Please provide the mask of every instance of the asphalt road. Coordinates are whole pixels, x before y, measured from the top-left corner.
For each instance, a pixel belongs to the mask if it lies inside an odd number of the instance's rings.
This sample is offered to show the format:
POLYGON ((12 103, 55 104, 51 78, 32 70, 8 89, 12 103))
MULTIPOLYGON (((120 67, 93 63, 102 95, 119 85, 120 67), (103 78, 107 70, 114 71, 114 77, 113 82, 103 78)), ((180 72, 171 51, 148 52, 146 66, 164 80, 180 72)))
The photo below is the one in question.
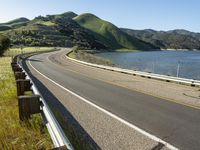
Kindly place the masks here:
MULTIPOLYGON (((154 135, 173 145, 178 148, 182 149, 191 150, 200 150, 200 110, 172 102, 132 90, 118 86, 114 84, 102 81, 91 77, 78 71, 80 69, 88 69, 90 68, 67 60, 60 59, 64 52, 60 51, 62 52, 41 54, 33 56, 30 59, 31 64, 38 70, 43 74, 53 80, 59 84, 83 97, 90 101, 107 110, 129 122, 154 135)), ((32 70, 33 69, 29 65, 29 69, 32 70)))

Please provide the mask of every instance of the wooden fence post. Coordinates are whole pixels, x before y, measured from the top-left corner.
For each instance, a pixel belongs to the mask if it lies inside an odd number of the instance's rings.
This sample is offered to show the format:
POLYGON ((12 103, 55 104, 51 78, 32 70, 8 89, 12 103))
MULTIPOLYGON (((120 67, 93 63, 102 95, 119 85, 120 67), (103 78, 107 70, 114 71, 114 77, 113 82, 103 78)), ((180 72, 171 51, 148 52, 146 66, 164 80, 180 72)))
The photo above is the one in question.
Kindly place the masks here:
POLYGON ((24 94, 24 92, 27 91, 31 91, 31 87, 32 85, 29 79, 24 79, 26 80, 22 79, 18 79, 17 81, 16 79, 17 89, 17 96, 25 95, 24 94))
POLYGON ((21 79, 25 79, 26 77, 26 76, 25 72, 15 72, 15 78, 16 80, 21 79))
POLYGON ((33 95, 31 96, 20 96, 18 97, 19 113, 19 117, 21 121, 29 119, 31 116, 32 115, 38 113, 40 113, 41 112, 40 107, 40 96, 38 95, 33 95))
POLYGON ((23 71, 21 67, 17 64, 18 65, 14 64, 12 66, 13 71, 16 72, 22 72, 23 71))

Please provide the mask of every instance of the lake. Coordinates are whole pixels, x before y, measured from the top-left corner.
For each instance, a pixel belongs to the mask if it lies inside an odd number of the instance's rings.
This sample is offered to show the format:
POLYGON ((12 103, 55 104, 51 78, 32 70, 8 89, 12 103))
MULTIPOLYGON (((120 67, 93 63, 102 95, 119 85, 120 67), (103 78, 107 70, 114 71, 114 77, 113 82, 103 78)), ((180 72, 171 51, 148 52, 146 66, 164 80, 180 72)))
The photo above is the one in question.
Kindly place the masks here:
POLYGON ((200 52, 196 51, 152 51, 150 52, 109 52, 94 54, 97 56, 105 58, 111 60, 117 67, 134 70, 154 73, 159 74, 175 76, 192 79, 200 80, 200 52))

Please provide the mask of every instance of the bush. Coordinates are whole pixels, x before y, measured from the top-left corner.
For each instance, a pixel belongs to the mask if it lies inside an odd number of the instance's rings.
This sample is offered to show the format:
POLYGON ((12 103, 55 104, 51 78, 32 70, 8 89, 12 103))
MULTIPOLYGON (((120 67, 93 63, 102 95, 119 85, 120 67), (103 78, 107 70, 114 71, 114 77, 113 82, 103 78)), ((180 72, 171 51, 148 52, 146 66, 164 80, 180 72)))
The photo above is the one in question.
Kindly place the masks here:
POLYGON ((7 50, 9 48, 11 43, 9 38, 8 38, 4 36, 0 36, 0 55, 2 55, 6 49, 7 50))

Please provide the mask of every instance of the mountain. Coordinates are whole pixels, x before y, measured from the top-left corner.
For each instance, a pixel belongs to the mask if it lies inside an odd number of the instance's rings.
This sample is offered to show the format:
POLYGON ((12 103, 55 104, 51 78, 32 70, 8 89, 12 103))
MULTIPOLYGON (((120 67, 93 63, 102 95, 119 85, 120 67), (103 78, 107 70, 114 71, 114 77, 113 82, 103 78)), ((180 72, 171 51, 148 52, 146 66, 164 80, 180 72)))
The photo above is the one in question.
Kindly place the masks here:
POLYGON ((196 33, 185 30, 158 31, 150 29, 142 30, 133 30, 129 29, 119 28, 113 24, 98 17, 92 14, 87 13, 78 15, 73 12, 67 12, 61 14, 42 16, 37 17, 32 20, 28 20, 27 18, 20 18, 13 20, 9 22, 0 24, 0 34, 1 34, 10 38, 12 42, 12 45, 39 46, 58 46, 67 47, 78 46, 79 49, 105 49, 110 50, 121 49, 144 50, 169 49, 200 49, 200 33, 196 33))
POLYGON ((75 21, 70 18, 77 17, 76 13, 68 12, 63 14, 57 15, 47 15, 46 17, 40 16, 36 17, 36 18, 28 22, 27 22, 25 26, 21 26, 12 30, 7 30, 2 33, 2 34, 7 36, 10 37, 13 45, 17 45, 36 46, 54 46, 71 47, 77 45, 79 48, 84 49, 106 49, 106 47, 95 38, 92 33, 86 29, 82 27, 75 21))
POLYGON ((18 23, 22 23, 30 21, 29 19, 22 17, 21 18, 15 19, 6 23, 5 24, 9 25, 18 23))
POLYGON ((27 25, 27 24, 29 21, 29 19, 25 18, 20 18, 13 20, 6 23, 4 23, 0 24, 0 31, 10 30, 13 29, 23 26, 27 25))
POLYGON ((200 50, 200 33, 196 33, 185 30, 180 29, 176 30, 166 31, 157 31, 149 29, 145 30, 138 30, 126 29, 122 28, 121 30, 133 37, 133 38, 137 38, 146 42, 150 43, 155 46, 160 48, 161 49, 189 49, 191 50, 196 49, 200 50))
MULTIPOLYGON (((75 13, 70 11, 68 12, 67 12, 60 14, 52 15, 48 15, 45 17, 49 19, 50 20, 57 19, 61 18, 59 19, 65 18, 69 18, 73 19, 74 17, 79 16, 75 13)), ((35 19, 44 19, 44 17, 42 16, 37 16, 39 17, 35 17, 35 19)))
POLYGON ((39 46, 61 46, 68 47, 77 45, 81 49, 106 49, 110 50, 119 49, 128 49, 147 50, 156 49, 156 47, 148 43, 133 37, 123 32, 118 28, 114 25, 109 22, 103 20, 92 14, 86 14, 78 15, 73 12, 65 12, 67 13, 60 14, 43 16, 39 16, 33 19, 34 20, 29 20, 25 18, 19 18, 4 24, 0 24, 0 33, 10 37, 13 45, 39 46))
POLYGON ((158 48, 150 44, 136 38, 132 37, 125 33, 121 31, 121 30, 111 23, 103 20, 92 14, 86 13, 75 17, 74 20, 80 25, 85 28, 93 32, 95 37, 104 44, 111 49, 120 49, 124 48, 129 49, 147 50, 151 49, 155 49, 158 48))
POLYGON ((57 18, 61 18, 66 17, 71 18, 71 19, 77 16, 79 16, 75 13, 70 11, 68 12, 64 12, 66 13, 55 15, 51 15, 57 18))

